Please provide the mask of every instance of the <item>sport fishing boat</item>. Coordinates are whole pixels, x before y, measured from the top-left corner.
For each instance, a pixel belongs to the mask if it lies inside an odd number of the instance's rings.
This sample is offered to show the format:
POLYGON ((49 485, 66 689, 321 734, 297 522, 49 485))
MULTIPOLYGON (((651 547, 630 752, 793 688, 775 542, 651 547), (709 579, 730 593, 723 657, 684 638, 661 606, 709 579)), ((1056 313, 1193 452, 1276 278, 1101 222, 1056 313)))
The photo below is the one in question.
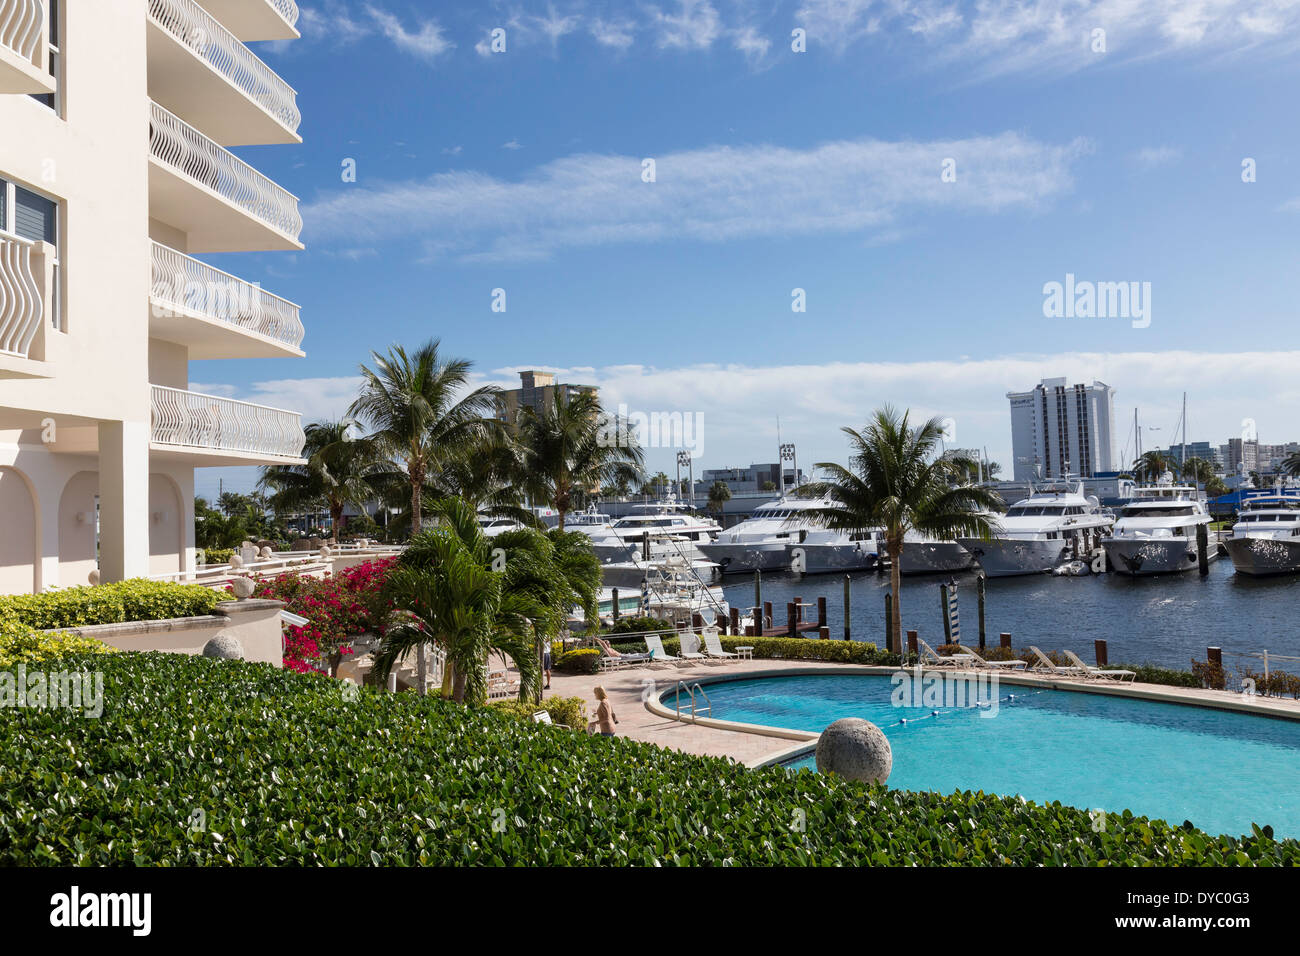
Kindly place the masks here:
POLYGON ((699 557, 697 546, 714 540, 723 529, 713 518, 698 515, 671 494, 661 501, 633 506, 630 514, 613 521, 608 529, 602 531, 603 539, 593 534, 593 543, 629 546, 633 549, 640 548, 644 558, 645 540, 650 537, 650 557, 676 555, 699 557))
POLYGON ((714 542, 697 544, 698 550, 721 567, 724 573, 780 570, 790 566, 791 556, 787 545, 801 544, 808 535, 825 527, 815 520, 817 513, 835 507, 830 499, 784 497, 757 506, 751 517, 720 533, 714 542))
MULTIPOLYGON (((1101 539, 1108 565, 1117 573, 1131 575, 1146 575, 1187 571, 1198 567, 1197 529, 1201 526, 1208 526, 1212 520, 1205 503, 1194 485, 1174 485, 1172 474, 1167 473, 1155 485, 1139 485, 1134 489, 1132 499, 1121 508, 1110 536, 1101 539)), ((1217 545, 1207 548, 1207 560, 1213 560, 1218 554, 1217 545)))
POLYGON ((1260 576, 1300 572, 1300 488, 1292 486, 1266 491, 1246 492, 1242 500, 1240 514, 1226 543, 1226 549, 1237 573, 1260 576))
POLYGON ((1050 572, 1061 563, 1091 556, 1114 523, 1114 515, 1102 509, 1096 496, 1084 496, 1082 481, 1066 480, 1030 488, 1031 495, 1009 506, 1005 515, 991 517, 995 535, 994 540, 984 541, 977 538, 957 539, 975 558, 989 578, 1050 572))

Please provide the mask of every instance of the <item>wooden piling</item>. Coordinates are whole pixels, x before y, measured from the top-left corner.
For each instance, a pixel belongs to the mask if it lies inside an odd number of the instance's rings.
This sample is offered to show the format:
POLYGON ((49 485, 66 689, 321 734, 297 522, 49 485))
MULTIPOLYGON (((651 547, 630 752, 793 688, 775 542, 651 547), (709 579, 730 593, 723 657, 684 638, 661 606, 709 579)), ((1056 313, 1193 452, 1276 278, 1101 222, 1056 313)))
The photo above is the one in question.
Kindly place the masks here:
POLYGON ((893 651, 892 641, 893 639, 892 595, 891 591, 885 594, 885 637, 884 646, 887 651, 893 651))
POLYGON ((945 644, 952 644, 952 630, 948 607, 948 588, 946 584, 940 584, 941 608, 941 613, 943 622, 945 638, 945 644))
POLYGON ((1221 648, 1215 647, 1207 647, 1207 662, 1220 668, 1222 667, 1222 653, 1221 648))
POLYGON ((843 584, 843 606, 844 610, 843 617, 844 640, 851 640, 851 627, 850 623, 851 611, 851 582, 850 575, 845 574, 843 584))
POLYGON ((1197 542, 1198 568, 1199 574, 1203 576, 1208 575, 1208 527, 1205 523, 1197 526, 1197 542))
POLYGON ((1011 641, 1012 635, 1008 632, 1002 632, 1000 635, 1000 648, 1011 649, 1011 641))
POLYGON ((819 626, 818 631, 820 640, 830 640, 830 629, 826 626, 819 626))
POLYGON ((908 652, 913 655, 919 655, 919 638, 918 631, 914 630, 907 630, 907 642, 908 652))
POLYGON ((762 599, 761 572, 759 569, 755 569, 754 574, 754 608, 761 608, 763 605, 762 599))
POLYGON ((619 588, 612 588, 612 616, 614 621, 618 620, 620 616, 619 601, 619 588))
POLYGON ((978 616, 978 645, 981 652, 985 649, 986 643, 985 609, 986 605, 986 577, 981 573, 977 578, 978 616))
POLYGON ((762 606, 763 610, 763 628, 771 628, 773 625, 773 608, 771 602, 764 602, 762 606))
POLYGON ((817 598, 817 617, 819 629, 828 629, 827 599, 823 596, 817 598))
POLYGON ((1094 646, 1096 663, 1098 667, 1105 667, 1108 663, 1108 654, 1107 641, 1104 639, 1094 639, 1094 646))
POLYGON ((787 602, 787 631, 788 637, 793 638, 797 637, 797 611, 798 605, 794 602, 787 602))
POLYGON ((740 609, 734 606, 730 608, 730 633, 734 635, 740 635, 740 609))

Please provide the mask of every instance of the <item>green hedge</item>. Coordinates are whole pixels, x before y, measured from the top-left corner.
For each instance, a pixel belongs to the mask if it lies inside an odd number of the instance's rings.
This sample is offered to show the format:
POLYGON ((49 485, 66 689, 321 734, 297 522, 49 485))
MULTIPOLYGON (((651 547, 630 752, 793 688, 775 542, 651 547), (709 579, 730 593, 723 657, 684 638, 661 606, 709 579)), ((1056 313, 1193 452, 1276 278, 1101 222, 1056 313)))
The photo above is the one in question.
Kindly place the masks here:
POLYGON ((583 674, 593 674, 599 672, 601 651, 593 648, 578 648, 562 654, 552 661, 555 671, 583 674))
POLYGON ((539 705, 517 700, 494 701, 488 705, 521 719, 531 721, 535 712, 542 709, 546 710, 555 724, 562 724, 572 729, 585 731, 587 721, 585 703, 580 697, 547 697, 539 705))
POLYGON ((116 649, 91 638, 67 633, 38 631, 28 628, 11 626, 0 628, 0 669, 12 668, 20 663, 33 664, 71 654, 104 654, 115 653, 116 649))
MULTIPOLYGON (((868 642, 836 640, 824 640, 812 638, 764 637, 744 637, 722 636, 720 640, 723 649, 734 652, 738 646, 752 646, 754 659, 813 660, 840 663, 898 666, 901 662, 900 655, 889 653, 868 642)), ((666 653, 677 654, 681 648, 679 638, 665 638, 663 642, 666 653)))
POLYGON ((204 552, 205 565, 220 565, 227 564, 235 553, 235 549, 229 548, 207 548, 204 552))
POLYGON ((40 630, 134 621, 154 620, 211 614, 218 602, 225 599, 224 595, 203 586, 135 579, 122 582, 60 589, 37 594, 0 597, 0 627, 20 626, 40 630))
POLYGON ((65 667, 92 666, 104 672, 105 712, 98 720, 67 710, 12 710, 0 718, 0 865, 323 865, 416 864, 467 865, 902 865, 969 864, 1285 865, 1300 863, 1300 844, 1261 832, 1236 840, 1125 814, 1097 833, 1086 811, 967 792, 944 796, 867 787, 830 776, 780 769, 750 770, 730 760, 689 755, 643 743, 532 726, 494 708, 468 709, 436 699, 362 691, 350 699, 334 681, 253 664, 166 654, 118 654, 92 660, 69 658, 65 667), (199 810, 205 826, 191 829, 199 810))

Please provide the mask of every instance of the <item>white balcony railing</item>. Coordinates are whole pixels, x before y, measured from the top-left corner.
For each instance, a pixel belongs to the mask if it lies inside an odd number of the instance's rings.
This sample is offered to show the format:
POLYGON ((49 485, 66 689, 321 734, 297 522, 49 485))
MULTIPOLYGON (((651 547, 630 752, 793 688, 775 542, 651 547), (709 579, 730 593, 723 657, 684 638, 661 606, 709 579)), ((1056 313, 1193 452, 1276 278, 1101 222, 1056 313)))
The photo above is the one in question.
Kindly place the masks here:
POLYGON ((154 241, 151 245, 152 261, 152 307, 156 316, 191 314, 226 323, 241 330, 265 336, 295 348, 300 346, 305 334, 297 305, 263 290, 260 286, 247 282, 154 241))
POLYGON ((0 235, 0 353, 27 358, 32 341, 39 329, 44 315, 44 305, 41 295, 41 286, 33 266, 32 243, 12 237, 0 235))
POLYGON ((296 26, 300 13, 299 9, 295 0, 271 0, 271 4, 289 24, 291 26, 296 26))
POLYGON ((158 104, 151 102, 150 147, 155 158, 196 183, 211 190, 266 224, 297 240, 303 225, 296 197, 285 190, 158 104))
POLYGON ((300 414, 274 408, 152 384, 152 422, 151 441, 156 444, 237 454, 299 458, 305 443, 300 414))
POLYGON ((0 0, 0 44, 16 52, 25 60, 30 62, 35 60, 45 23, 44 0, 0 0))
POLYGON ((296 105, 296 93, 291 87, 194 0, 149 0, 149 14, 151 19, 194 53, 292 131, 296 132, 301 122, 301 114, 296 105))

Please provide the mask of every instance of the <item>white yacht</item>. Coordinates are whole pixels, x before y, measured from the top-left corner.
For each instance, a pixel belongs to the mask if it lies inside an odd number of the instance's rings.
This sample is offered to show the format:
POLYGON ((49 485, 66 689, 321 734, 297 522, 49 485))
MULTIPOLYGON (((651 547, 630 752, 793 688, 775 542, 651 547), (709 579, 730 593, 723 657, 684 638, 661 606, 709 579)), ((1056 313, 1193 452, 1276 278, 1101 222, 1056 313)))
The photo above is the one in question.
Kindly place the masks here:
POLYGON ((1102 510, 1096 496, 1084 496, 1082 481, 1067 480, 1031 487, 1029 496, 1009 506, 1005 515, 992 517, 995 539, 962 538, 958 541, 973 555, 988 576, 995 577, 1049 572, 1065 561, 1091 555, 1099 546, 1102 538, 1107 535, 1115 519, 1112 513, 1102 510))
POLYGON ((713 541, 721 531, 721 527, 714 519, 696 514, 686 505, 677 501, 672 494, 662 501, 634 506, 630 514, 614 520, 605 535, 633 548, 644 549, 644 540, 649 535, 652 559, 661 553, 665 556, 676 554, 697 558, 696 545, 713 541))
POLYGON ((754 570, 771 571, 789 567, 791 561, 788 545, 798 545, 810 534, 824 529, 814 518, 815 513, 835 507, 830 499, 784 497, 757 506, 751 517, 720 533, 712 543, 702 543, 696 546, 705 556, 719 565, 725 573, 749 572, 754 570))
MULTIPOLYGON (((792 566, 796 551, 802 551, 803 572, 807 574, 871 570, 888 557, 883 535, 878 528, 856 533, 837 531, 822 528, 801 532, 801 540, 786 545, 792 566)), ((900 561, 900 573, 907 575, 959 571, 971 567, 975 558, 956 541, 941 541, 910 530, 904 537, 904 546, 900 561)))
MULTIPOLYGON (((704 582, 688 560, 680 557, 669 557, 646 566, 640 581, 633 586, 602 587, 598 600, 598 611, 602 623, 609 624, 613 621, 613 600, 617 592, 619 615, 647 615, 670 620, 677 624, 690 624, 695 614, 699 614, 708 625, 719 619, 726 619, 729 614, 729 605, 722 588, 704 582)), ((585 616, 581 608, 575 607, 569 621, 576 626, 584 623, 585 616)))
POLYGON ((478 522, 483 533, 487 537, 492 538, 508 531, 519 530, 525 526, 514 519, 480 514, 478 522))
POLYGON ((1286 487, 1268 491, 1255 491, 1242 498, 1240 515, 1225 546, 1237 573, 1258 576, 1300 572, 1300 487, 1286 487))
MULTIPOLYGON (((1198 567, 1197 527, 1209 525, 1212 519, 1205 504, 1194 485, 1175 485, 1171 474, 1166 473, 1158 484, 1138 486, 1134 489, 1132 499, 1121 508, 1110 536, 1102 539, 1108 566, 1119 574, 1144 575, 1187 571, 1198 567)), ((1210 561, 1217 556, 1217 544, 1207 550, 1210 561)))

